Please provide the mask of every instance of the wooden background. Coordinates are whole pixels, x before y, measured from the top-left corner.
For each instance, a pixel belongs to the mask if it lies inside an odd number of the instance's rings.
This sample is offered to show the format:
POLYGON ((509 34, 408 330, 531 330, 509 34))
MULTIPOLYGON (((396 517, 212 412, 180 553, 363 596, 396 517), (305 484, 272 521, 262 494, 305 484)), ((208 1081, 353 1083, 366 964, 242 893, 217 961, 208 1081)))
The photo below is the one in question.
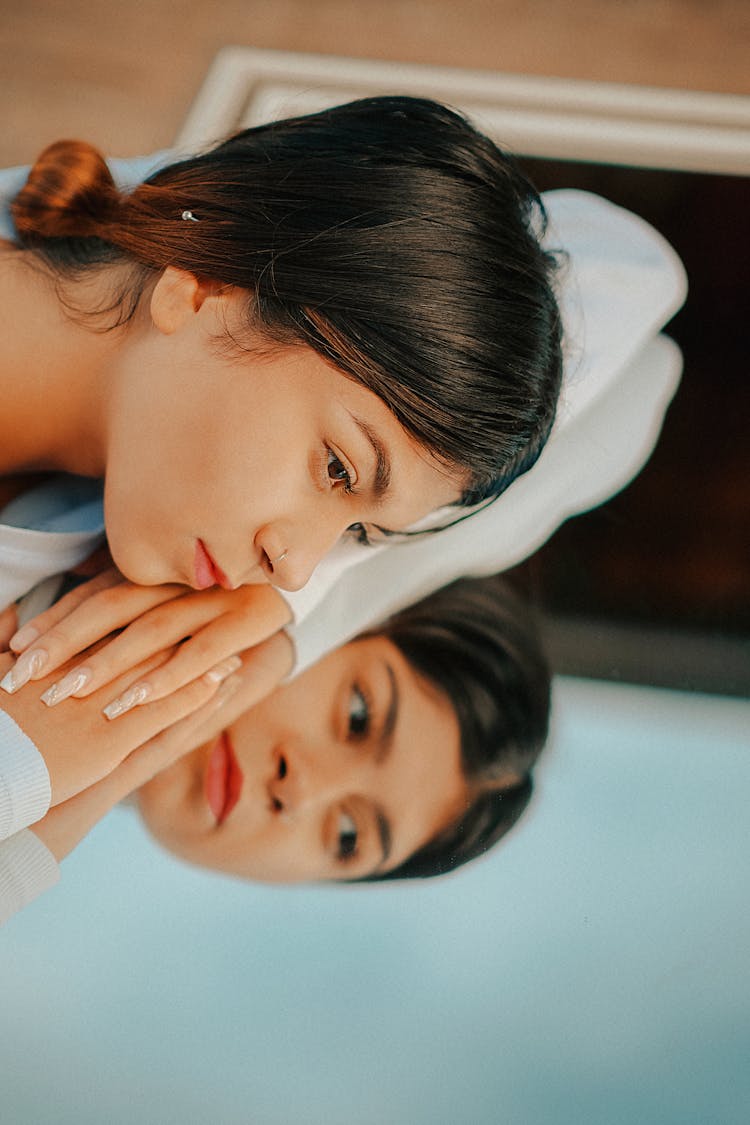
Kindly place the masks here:
POLYGON ((21 0, 0 0, 0 49, 3 103, 0 131, 0 166, 29 161, 49 140, 80 135, 115 155, 133 155, 171 143, 217 49, 228 44, 409 61, 534 74, 750 94, 750 2, 744 0, 296 0, 21 0))

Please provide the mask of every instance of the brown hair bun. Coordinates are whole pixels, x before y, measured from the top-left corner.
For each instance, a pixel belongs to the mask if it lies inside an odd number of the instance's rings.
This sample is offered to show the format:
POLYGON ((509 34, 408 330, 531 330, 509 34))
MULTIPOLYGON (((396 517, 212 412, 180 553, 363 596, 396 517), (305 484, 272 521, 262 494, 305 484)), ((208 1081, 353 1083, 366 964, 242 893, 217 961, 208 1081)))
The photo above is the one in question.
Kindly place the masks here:
POLYGON ((43 151, 31 169, 26 183, 11 205, 11 213, 20 242, 25 243, 54 238, 106 237, 106 228, 111 222, 119 206, 119 194, 109 169, 98 150, 83 141, 64 140, 53 143, 43 151))

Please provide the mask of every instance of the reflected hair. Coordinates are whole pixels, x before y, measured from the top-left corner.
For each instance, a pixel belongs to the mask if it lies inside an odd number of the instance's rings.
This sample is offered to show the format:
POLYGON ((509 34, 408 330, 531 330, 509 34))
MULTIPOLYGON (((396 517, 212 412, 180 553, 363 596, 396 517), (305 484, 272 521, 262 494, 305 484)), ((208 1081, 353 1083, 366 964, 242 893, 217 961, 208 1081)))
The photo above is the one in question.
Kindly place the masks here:
POLYGON ((366 877, 361 882, 443 875, 489 851, 517 822, 530 801, 533 789, 532 770, 547 739, 550 709, 550 671, 530 609, 513 592, 505 580, 498 577, 460 580, 389 619, 377 633, 390 639, 420 677, 446 697, 453 706, 459 725, 462 769, 472 798, 463 816, 390 872, 366 877))
POLYGON ((319 112, 246 129, 210 150, 165 166, 130 192, 120 193, 101 154, 84 142, 61 141, 42 152, 11 209, 19 241, 55 272, 61 299, 67 299, 63 283, 96 268, 124 267, 104 308, 83 310, 93 325, 109 328, 129 322, 155 275, 169 265, 247 292, 246 331, 235 342, 248 349, 260 339, 279 345, 306 345, 380 397, 415 440, 465 481, 461 504, 473 505, 496 496, 537 459, 553 423, 562 370, 561 322, 553 286, 557 258, 541 246, 547 216, 539 196, 512 158, 455 111, 427 99, 394 96, 368 98, 319 112))

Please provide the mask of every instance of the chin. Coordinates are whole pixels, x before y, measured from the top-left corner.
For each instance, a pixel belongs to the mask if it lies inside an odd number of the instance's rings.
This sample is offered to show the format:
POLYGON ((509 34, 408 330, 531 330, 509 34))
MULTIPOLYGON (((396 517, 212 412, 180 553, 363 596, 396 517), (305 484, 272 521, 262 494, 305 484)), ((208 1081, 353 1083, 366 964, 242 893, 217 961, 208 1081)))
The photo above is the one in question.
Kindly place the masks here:
POLYGON ((159 559, 150 558, 146 551, 134 549, 135 545, 131 538, 123 549, 118 543, 116 536, 112 537, 108 535, 109 548, 115 566, 126 579, 135 584, 144 586, 159 585, 180 581, 164 573, 164 568, 159 559))

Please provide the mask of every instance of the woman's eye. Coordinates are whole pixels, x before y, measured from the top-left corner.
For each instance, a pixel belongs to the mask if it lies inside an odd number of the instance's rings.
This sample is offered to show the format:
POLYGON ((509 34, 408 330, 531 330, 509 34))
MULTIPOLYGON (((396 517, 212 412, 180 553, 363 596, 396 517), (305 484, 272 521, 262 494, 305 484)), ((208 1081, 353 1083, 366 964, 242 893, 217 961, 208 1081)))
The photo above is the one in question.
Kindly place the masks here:
POLYGON ((370 722, 370 710, 366 697, 360 688, 355 685, 352 689, 350 697, 348 721, 349 735, 355 738, 362 738, 368 733, 370 722))
POLYGON ((327 472, 329 480, 335 483, 342 482, 346 491, 352 490, 352 480, 349 471, 338 456, 330 449, 328 449, 327 472))
POLYGON ((353 819, 347 814, 343 812, 339 814, 337 831, 338 835, 338 855, 340 859, 347 859, 354 855, 356 851, 357 841, 357 828, 353 819))

